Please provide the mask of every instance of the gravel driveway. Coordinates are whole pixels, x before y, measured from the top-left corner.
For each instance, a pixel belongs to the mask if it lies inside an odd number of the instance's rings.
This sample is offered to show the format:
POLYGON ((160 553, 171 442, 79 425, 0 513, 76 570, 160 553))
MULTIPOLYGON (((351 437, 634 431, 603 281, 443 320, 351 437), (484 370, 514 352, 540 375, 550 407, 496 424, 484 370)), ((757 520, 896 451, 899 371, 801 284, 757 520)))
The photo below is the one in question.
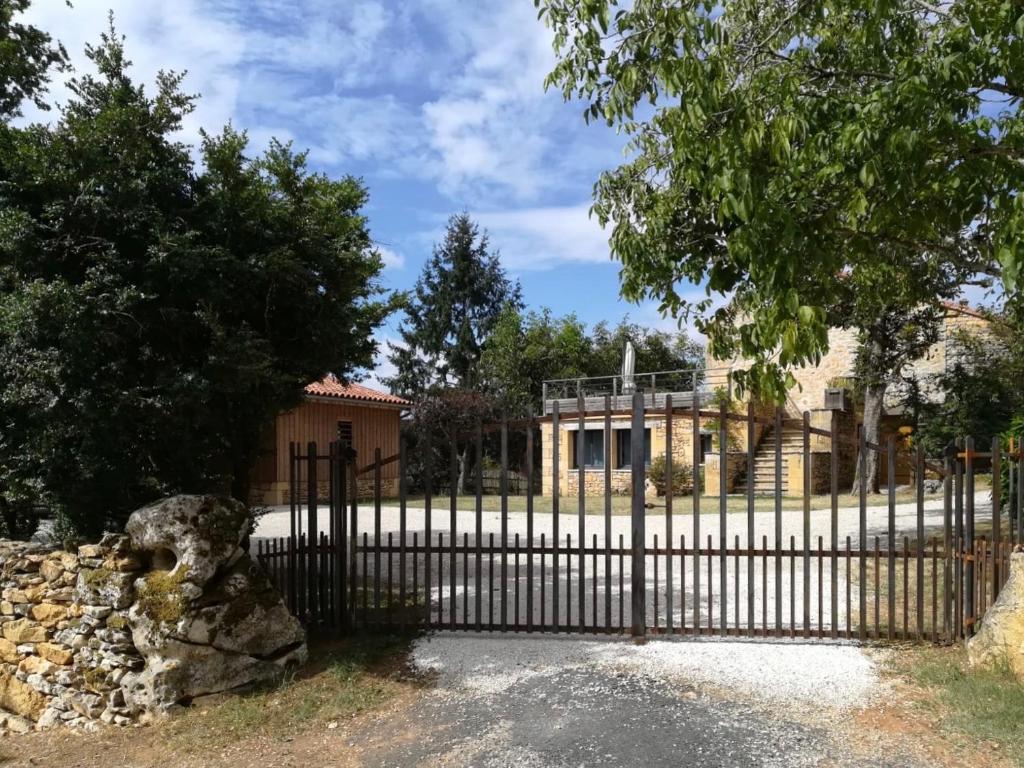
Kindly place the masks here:
POLYGON ((870 735, 867 743, 850 738, 845 726, 854 712, 888 693, 866 651, 854 647, 743 642, 659 641, 640 646, 624 641, 459 636, 434 633, 418 641, 411 661, 416 668, 436 673, 438 683, 404 715, 401 736, 385 746, 353 744, 367 766, 515 766, 559 768, 573 766, 915 766, 924 764, 870 735))

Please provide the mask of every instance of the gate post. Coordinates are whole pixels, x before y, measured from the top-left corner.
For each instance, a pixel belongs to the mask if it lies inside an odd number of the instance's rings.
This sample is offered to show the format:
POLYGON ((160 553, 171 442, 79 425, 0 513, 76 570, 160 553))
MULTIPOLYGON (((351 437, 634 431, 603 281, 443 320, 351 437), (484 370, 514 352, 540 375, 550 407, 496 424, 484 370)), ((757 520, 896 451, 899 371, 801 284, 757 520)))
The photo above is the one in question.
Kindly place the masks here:
POLYGON ((645 499, 645 445, 644 436, 645 426, 643 393, 636 390, 633 395, 630 450, 631 455, 632 501, 631 508, 632 534, 631 592, 632 636, 646 636, 646 559, 645 518, 646 514, 645 499))

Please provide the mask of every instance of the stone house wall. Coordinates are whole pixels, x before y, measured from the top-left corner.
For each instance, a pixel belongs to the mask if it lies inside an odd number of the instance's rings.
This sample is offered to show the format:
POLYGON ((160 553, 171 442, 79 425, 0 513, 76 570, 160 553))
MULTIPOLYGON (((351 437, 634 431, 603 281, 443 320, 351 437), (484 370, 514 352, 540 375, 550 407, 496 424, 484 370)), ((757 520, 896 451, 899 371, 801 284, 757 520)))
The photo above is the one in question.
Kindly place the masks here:
MULTIPOLYGON (((560 421, 558 436, 559 452, 558 490, 561 496, 578 496, 580 470, 573 467, 573 436, 578 430, 578 420, 571 415, 565 415, 560 421)), ((681 414, 672 419, 672 456, 674 465, 693 467, 693 415, 681 414)), ((553 425, 551 419, 541 423, 542 454, 541 487, 544 495, 550 495, 553 487, 553 425)), ((665 455, 668 442, 665 416, 658 413, 647 413, 644 427, 651 430, 651 460, 665 455)), ((616 442, 613 437, 611 456, 606 456, 605 461, 612 461, 611 486, 613 494, 630 494, 632 481, 630 468, 617 468, 618 460, 616 442)), ((605 468, 584 468, 583 475, 586 495, 603 495, 605 488, 605 468)), ((730 445, 746 446, 746 424, 729 420, 730 445)), ((718 430, 714 418, 705 416, 700 419, 700 431, 712 434, 713 449, 717 452, 718 430)), ((586 418, 585 427, 587 431, 604 428, 604 416, 586 418)), ((629 429, 632 421, 627 417, 620 416, 612 419, 612 430, 629 429)), ((755 441, 759 440, 764 427, 758 424, 755 428, 755 441)), ((705 461, 712 460, 710 454, 705 461)))
MULTIPOLYGON (((804 412, 823 408, 825 390, 834 379, 854 376, 855 361, 858 345, 856 333, 853 329, 831 328, 828 333, 829 349, 817 365, 790 369, 797 383, 788 394, 786 406, 787 415, 797 417, 804 412)), ((906 373, 914 375, 926 385, 929 377, 946 370, 964 356, 964 347, 957 341, 962 334, 985 337, 991 335, 990 321, 967 306, 948 305, 938 341, 923 355, 909 366, 906 373)), ((899 404, 901 392, 891 387, 886 399, 886 408, 895 408, 899 404)), ((709 355, 704 363, 711 369, 725 364, 709 355)), ((749 361, 738 358, 728 363, 731 367, 743 368, 749 365, 749 361)))

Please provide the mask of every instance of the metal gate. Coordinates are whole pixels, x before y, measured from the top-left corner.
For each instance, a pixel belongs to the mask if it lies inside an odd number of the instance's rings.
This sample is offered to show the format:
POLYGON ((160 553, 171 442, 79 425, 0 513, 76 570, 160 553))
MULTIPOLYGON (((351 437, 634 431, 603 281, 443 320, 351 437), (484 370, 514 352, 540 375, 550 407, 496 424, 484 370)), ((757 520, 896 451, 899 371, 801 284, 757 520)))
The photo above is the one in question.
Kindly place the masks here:
POLYGON ((898 445, 894 436, 881 445, 866 442, 861 428, 845 435, 835 411, 827 428, 814 425, 808 412, 799 420, 785 419, 780 411, 732 413, 726 407, 702 408, 697 391, 686 397, 634 395, 580 400, 570 416, 556 402, 546 417, 477 426, 463 441, 472 447, 476 492, 469 498, 456 494, 459 453, 452 440, 446 493, 436 494, 430 466, 416 498, 410 497, 406 440, 396 455, 367 462, 335 442, 322 455, 315 444, 291 449, 291 533, 286 538, 254 540, 255 552, 293 610, 313 632, 425 628, 477 631, 667 634, 949 642, 968 636, 1007 578, 1009 554, 1020 538, 1019 512, 1024 506, 1024 455, 1018 441, 981 451, 966 437, 936 460, 898 445), (525 437, 525 496, 509 497, 509 436, 525 437), (665 464, 665 495, 648 493, 647 433, 656 431, 665 464), (485 498, 482 491, 485 436, 499 447, 499 494, 485 498), (887 472, 881 496, 869 495, 863 471, 871 451, 887 472), (841 484, 844 456, 859 462, 861 483, 850 498, 841 484), (603 465, 587 467, 586 431, 601 431, 603 465), (992 491, 976 488, 980 465, 992 470, 992 491), (679 489, 678 473, 684 455, 694 490, 679 489), (540 435, 544 479, 535 488, 535 457, 540 435), (397 475, 397 493, 387 499, 383 474, 397 475), (897 486, 901 466, 914 479, 908 487, 897 486), (613 431, 620 445, 613 468, 613 431), (760 493, 758 482, 770 483, 771 493, 760 493), (708 432, 718 447, 707 451, 708 432))

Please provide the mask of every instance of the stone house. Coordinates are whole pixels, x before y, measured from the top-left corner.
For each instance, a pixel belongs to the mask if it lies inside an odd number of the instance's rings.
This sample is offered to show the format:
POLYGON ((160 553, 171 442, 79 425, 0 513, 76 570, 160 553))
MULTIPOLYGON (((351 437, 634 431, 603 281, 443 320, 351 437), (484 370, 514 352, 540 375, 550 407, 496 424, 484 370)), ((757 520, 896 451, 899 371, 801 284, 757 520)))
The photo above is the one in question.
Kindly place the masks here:
MULTIPOLYGON (((550 382, 545 385, 545 417, 541 424, 542 446, 541 484, 546 495, 554 488, 554 405, 557 401, 559 412, 557 435, 559 458, 557 485, 560 496, 577 496, 581 474, 576 462, 580 431, 580 393, 583 397, 584 465, 582 475, 588 494, 600 495, 604 492, 606 463, 610 463, 612 492, 628 493, 631 485, 630 454, 630 397, 621 395, 621 376, 571 382, 550 382), (613 411, 610 436, 605 437, 604 398, 609 396, 613 411)), ((782 492, 790 496, 803 493, 804 471, 802 418, 807 412, 811 427, 830 431, 834 419, 839 437, 839 488, 848 491, 855 472, 858 416, 852 409, 828 407, 825 390, 837 382, 854 377, 857 342, 855 330, 833 329, 829 332, 830 349, 817 365, 792 370, 797 384, 790 392, 782 413, 782 492)), ((690 407, 695 388, 700 394, 702 412, 713 411, 716 391, 729 391, 729 372, 745 365, 743 359, 724 362, 708 357, 699 378, 681 384, 678 374, 636 374, 636 387, 645 392, 645 452, 648 462, 666 452, 665 396, 671 394, 674 408, 690 407)), ((753 435, 755 448, 753 480, 748 479, 747 426, 743 421, 729 421, 726 454, 726 486, 729 493, 745 492, 749 480, 760 495, 775 492, 774 454, 776 438, 770 409, 759 413, 753 435)), ((947 304, 939 340, 909 370, 922 382, 963 358, 960 334, 986 334, 990 320, 965 304, 947 304)), ((718 494, 721 467, 716 418, 707 415, 700 417, 698 471, 703 475, 705 494, 718 494)), ((828 493, 831 476, 831 438, 812 434, 809 441, 811 492, 828 493)), ((694 466, 693 414, 681 413, 673 417, 673 462, 694 466)), ((897 390, 888 394, 882 435, 899 434, 906 423, 897 390)), ((897 484, 911 481, 909 460, 903 455, 897 462, 897 484)), ((887 481, 884 461, 880 465, 882 483, 887 481)), ((746 412, 746 404, 738 402, 732 408, 746 412)))
MULTIPOLYGON (((294 442, 304 453, 310 440, 316 442, 319 454, 326 455, 330 441, 339 441, 355 449, 358 465, 362 467, 372 462, 376 450, 380 449, 383 459, 398 453, 402 414, 412 405, 402 398, 356 383, 346 384, 331 375, 305 387, 304 401, 296 408, 278 415, 266 438, 266 448, 254 468, 250 503, 276 505, 289 503, 289 445, 294 442)), ((392 462, 382 467, 382 492, 385 497, 397 495, 398 475, 397 462, 392 462)), ((318 482, 321 498, 327 498, 327 461, 320 462, 318 482)), ((372 495, 372 474, 362 474, 360 478, 360 495, 372 495)), ((304 477, 299 477, 298 491, 304 498, 306 483, 304 477)))

